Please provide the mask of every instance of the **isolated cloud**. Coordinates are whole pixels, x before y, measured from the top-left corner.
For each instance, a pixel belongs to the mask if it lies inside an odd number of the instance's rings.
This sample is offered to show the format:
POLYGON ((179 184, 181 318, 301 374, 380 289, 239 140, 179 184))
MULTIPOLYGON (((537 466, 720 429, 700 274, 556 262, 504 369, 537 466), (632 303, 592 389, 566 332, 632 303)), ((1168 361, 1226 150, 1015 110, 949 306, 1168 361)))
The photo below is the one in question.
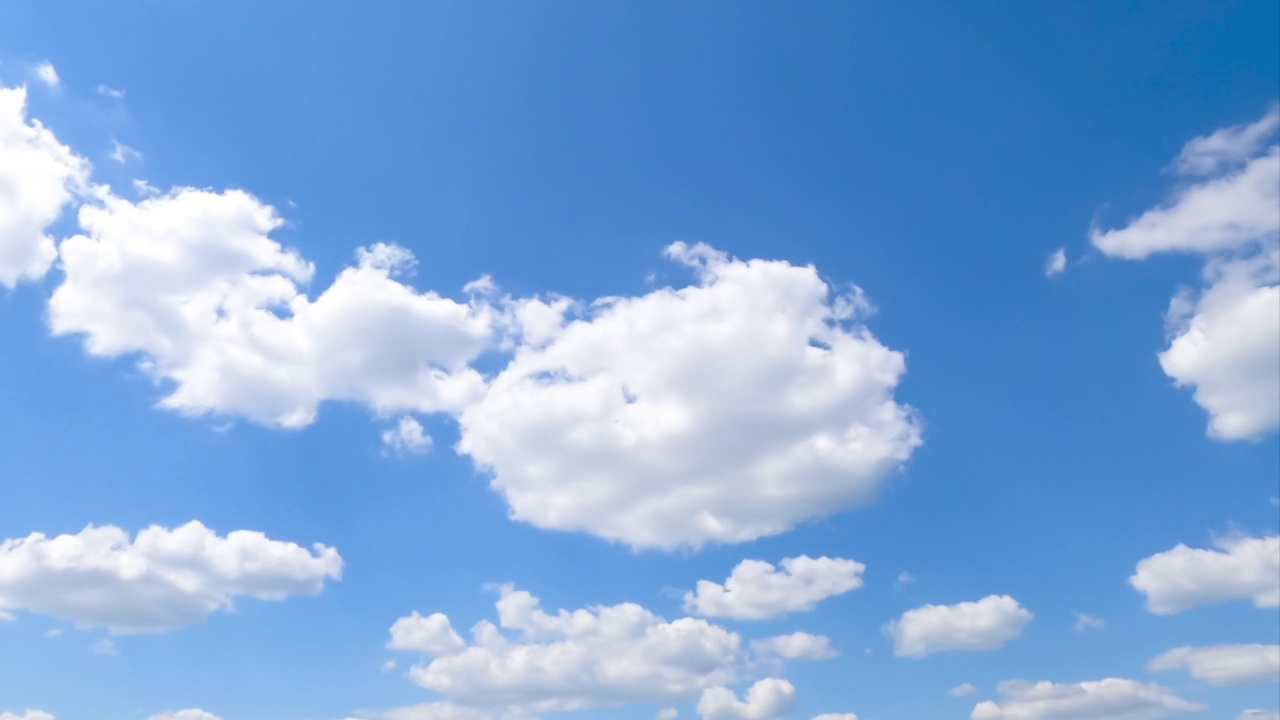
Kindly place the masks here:
POLYGON ((899 657, 920 657, 933 653, 950 650, 985 650, 997 648, 1020 635, 1033 616, 1012 597, 991 595, 975 602, 964 602, 953 605, 929 605, 907 611, 900 619, 885 626, 885 633, 894 641, 894 654, 899 657))
POLYGON ((802 632, 795 632, 790 634, 761 639, 752 642, 752 649, 759 656, 775 656, 787 659, 820 660, 834 657, 837 653, 831 646, 829 637, 802 632))
POLYGON ((1139 562, 1129 581, 1134 588, 1145 595, 1148 610, 1157 614, 1175 614, 1198 606, 1237 600, 1250 600, 1258 608, 1280 608, 1280 536, 1257 537, 1234 536, 1214 540, 1214 549, 1192 549, 1181 543, 1171 550, 1154 555, 1139 562))
POLYGON ((230 608, 237 596, 279 601, 293 595, 313 595, 322 591, 326 579, 340 579, 343 562, 335 550, 318 544, 312 552, 295 544, 271 540, 261 533, 242 530, 221 537, 195 520, 173 530, 152 525, 132 538, 116 526, 88 527, 78 534, 47 537, 40 533, 0 542, 0 609, 32 612, 68 620, 81 628, 106 628, 114 634, 153 633, 198 623, 217 610, 230 608))
POLYGON ((703 245, 675 243, 666 254, 695 271, 698 284, 678 290, 663 288, 642 296, 600 299, 537 346, 523 344, 480 401, 462 411, 459 450, 493 473, 492 486, 508 500, 512 517, 542 528, 585 532, 638 547, 670 548, 716 542, 739 542, 786 531, 800 523, 871 501, 885 478, 920 444, 920 428, 912 411, 891 397, 904 369, 903 355, 885 347, 854 319, 865 303, 859 293, 834 291, 812 267, 798 267, 782 261, 738 260, 703 245))
POLYGON ((483 392, 483 378, 466 364, 490 343, 492 318, 487 307, 465 305, 429 292, 420 293, 394 278, 412 268, 413 255, 398 246, 379 244, 359 251, 357 265, 344 269, 324 292, 312 300, 299 290, 313 275, 312 265, 268 236, 282 222, 271 207, 242 191, 215 192, 183 188, 135 203, 106 193, 78 213, 83 233, 65 240, 59 248, 64 279, 50 298, 49 313, 53 333, 82 335, 87 351, 98 356, 138 355, 144 370, 173 387, 160 405, 191 415, 214 414, 242 417, 271 426, 298 427, 311 423, 323 401, 351 401, 383 414, 455 410, 483 392))
POLYGON ((391 453, 400 454, 424 454, 430 451, 433 443, 432 439, 424 430, 421 424, 415 418, 405 416, 400 418, 394 426, 382 432, 381 439, 385 449, 391 453))
POLYGON ((1259 683, 1280 683, 1280 645, 1241 644, 1200 647, 1182 647, 1173 649, 1150 660, 1147 667, 1151 671, 1186 669, 1193 677, 1220 686, 1232 686, 1259 683))
POLYGON ((219 716, 204 710, 194 708, 161 713, 150 717, 149 720, 223 720, 219 716))
POLYGON ((1280 145, 1271 144, 1280 121, 1280 105, 1256 123, 1223 129, 1187 143, 1173 167, 1179 173, 1197 179, 1178 189, 1168 204, 1149 210, 1122 228, 1092 231, 1094 245, 1110 256, 1138 259, 1160 252, 1191 252, 1208 256, 1202 290, 1183 289, 1172 301, 1167 316, 1170 345, 1159 357, 1162 368, 1179 386, 1193 388, 1195 401, 1210 414, 1209 435, 1226 441, 1252 437, 1280 427, 1280 212, 1280 145))
POLYGON ((704 720, 774 720, 788 714, 795 705, 795 689, 789 681, 777 678, 767 678, 755 682, 748 690, 744 699, 739 700, 733 691, 725 687, 710 688, 704 691, 697 705, 697 710, 704 720))
POLYGON ((1082 613, 1074 612, 1075 621, 1073 625, 1073 630, 1078 633, 1082 633, 1091 630, 1099 630, 1105 628, 1106 625, 1103 619, 1095 617, 1082 613))
POLYGON ((704 620, 689 618, 668 621, 633 603, 546 614, 532 594, 504 586, 497 604, 498 624, 483 620, 472 629, 472 642, 459 645, 445 615, 414 615, 398 620, 392 630, 392 646, 415 650, 426 656, 408 674, 418 684, 443 696, 443 703, 434 703, 432 712, 443 713, 448 707, 530 714, 549 711, 611 707, 633 702, 664 703, 688 701, 702 690, 733 682, 744 659, 740 636, 704 620))
POLYGON ((977 691, 976 687, 969 683, 964 683, 955 687, 948 691, 948 694, 954 697, 962 697, 970 695, 977 691))
POLYGON ((37 120, 28 120, 26 113, 26 88, 0 88, 0 286, 12 287, 22 280, 34 280, 43 277, 57 256, 54 240, 47 233, 47 227, 57 219, 76 192, 84 188, 88 182, 89 164, 64 145, 37 120))
POLYGON ((998 691, 1002 698, 1001 703, 987 701, 977 704, 971 715, 971 720, 1078 720, 1084 718, 1091 720, 1153 720, 1201 710, 1203 706, 1188 702, 1176 696, 1168 689, 1154 684, 1144 684, 1128 679, 1108 678, 1103 680, 1061 684, 1048 682, 1006 681, 1000 684, 998 691))
POLYGON ((1046 262, 1044 268, 1045 277, 1053 277, 1060 274, 1065 271, 1067 262, 1065 248, 1060 248, 1051 253, 1046 262))
POLYGON ((59 86, 61 82, 58 72, 52 63, 46 60, 39 63, 33 67, 32 71, 37 80, 51 88, 55 88, 59 86))
POLYGON ((865 565, 852 560, 837 558, 800 556, 781 560, 778 567, 761 560, 744 560, 735 567, 723 585, 709 580, 699 580, 695 591, 684 594, 685 611, 709 617, 725 617, 739 619, 765 619, 778 617, 788 613, 812 610, 821 600, 860 588, 865 565))

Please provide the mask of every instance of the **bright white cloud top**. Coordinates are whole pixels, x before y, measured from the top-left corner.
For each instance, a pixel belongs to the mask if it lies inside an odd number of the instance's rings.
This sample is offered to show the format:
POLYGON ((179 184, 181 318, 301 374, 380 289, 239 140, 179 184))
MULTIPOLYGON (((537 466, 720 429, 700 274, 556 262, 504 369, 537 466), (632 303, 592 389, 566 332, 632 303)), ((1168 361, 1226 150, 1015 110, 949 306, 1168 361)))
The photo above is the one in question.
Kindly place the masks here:
POLYGON ((1209 256, 1203 290, 1186 290, 1173 299, 1168 314, 1170 345, 1159 357, 1162 368, 1179 386, 1194 388, 1194 400, 1210 414, 1209 435, 1226 441, 1254 437, 1280 427, 1280 212, 1280 145, 1271 144, 1280 121, 1280 108, 1273 107, 1263 118, 1252 124, 1227 128, 1189 142, 1173 165, 1180 173, 1199 177, 1179 190, 1168 204, 1148 211, 1122 228, 1092 231, 1092 243, 1107 255, 1138 260, 1160 252, 1191 252, 1209 256))
POLYGON ((1259 683, 1280 683, 1280 645, 1241 644, 1200 647, 1179 647, 1166 652, 1150 660, 1147 667, 1151 671, 1163 671, 1185 669, 1192 677, 1220 686, 1232 686, 1259 683))
POLYGON ((1198 606, 1216 604, 1236 600, 1249 600, 1258 608, 1280 608, 1280 535, 1262 537, 1238 536, 1215 539, 1213 549, 1191 548, 1183 544, 1140 561, 1129 581, 1134 588, 1145 595, 1147 607, 1153 613, 1166 615, 1179 613, 1198 606))
POLYGON ((1165 687, 1119 678, 1108 678, 1103 680, 1072 683, 1030 682, 1017 680, 1002 682, 998 689, 1002 702, 985 701, 976 705, 971 715, 971 720, 1077 720, 1085 718, 1092 720, 1154 720, 1202 710, 1203 706, 1184 700, 1165 687))
POLYGON ((695 591, 684 595, 685 611, 703 616, 758 620, 779 617, 789 613, 812 610, 819 601, 861 588, 866 565, 852 560, 839 558, 799 556, 782 560, 777 567, 765 561, 748 559, 738 563, 723 585, 706 579, 698 581, 695 591))
POLYGON ((731 689, 724 687, 711 688, 703 692, 697 704, 697 711, 704 720, 774 720, 787 714, 794 708, 796 692, 794 686, 786 680, 777 678, 766 678, 753 683, 748 690, 744 699, 739 700, 731 689))
POLYGON ((87 186, 89 164, 62 143, 39 120, 28 120, 26 112, 27 93, 24 87, 8 88, 0 86, 0 287, 12 287, 22 280, 35 280, 43 277, 57 257, 54 239, 47 234, 47 227, 56 220, 77 192, 87 186))
POLYGON ((113 526, 89 527, 77 534, 48 537, 40 533, 0 542, 0 610, 33 612, 66 620, 81 628, 104 628, 115 634, 156 633, 198 623, 217 610, 230 609, 238 596, 277 601, 296 595, 315 595, 322 591, 326 580, 340 579, 343 562, 336 550, 318 544, 310 551, 296 544, 268 539, 263 533, 241 530, 221 536, 195 521, 173 529, 153 526, 139 532, 132 540, 125 531, 113 526))
POLYGON ((964 602, 953 605, 928 605, 905 612, 899 619, 886 625, 884 631, 893 641, 895 655, 901 657, 919 657, 938 652, 956 650, 989 650, 997 648, 1020 635, 1034 616, 1012 597, 991 595, 975 602, 964 602))
POLYGON ((794 632, 794 633, 766 638, 752 642, 752 648, 757 655, 766 656, 771 655, 787 659, 818 660, 831 658, 837 654, 831 645, 831 641, 828 637, 804 632, 794 632))

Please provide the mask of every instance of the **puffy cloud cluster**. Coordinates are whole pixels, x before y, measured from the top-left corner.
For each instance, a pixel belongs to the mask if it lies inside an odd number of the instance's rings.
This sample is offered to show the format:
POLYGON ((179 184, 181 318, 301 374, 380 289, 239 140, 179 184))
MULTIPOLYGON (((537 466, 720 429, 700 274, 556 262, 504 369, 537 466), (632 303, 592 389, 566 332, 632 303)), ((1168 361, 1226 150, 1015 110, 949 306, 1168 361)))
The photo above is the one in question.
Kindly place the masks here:
POLYGON ((1230 686, 1257 683, 1280 682, 1280 645, 1245 644, 1241 645, 1221 645, 1205 647, 1181 647, 1173 649, 1154 658, 1148 664, 1148 670, 1155 671, 1185 669, 1195 678, 1220 686, 1230 686))
POLYGON ((238 596, 278 601, 294 595, 318 595, 327 579, 340 579, 343 563, 336 550, 318 544, 310 551, 295 544, 268 539, 263 533, 241 530, 221 536, 195 521, 171 530, 156 525, 141 531, 131 540, 126 532, 114 526, 88 527, 79 533, 48 537, 40 533, 0 542, 0 610, 25 611, 61 618, 83 628, 105 628, 114 634, 153 633, 198 623, 217 610, 230 608, 238 596))
POLYGON ((917 657, 948 650, 985 650, 994 649, 1019 636, 1033 617, 1032 613, 1024 608, 1013 597, 992 595, 975 602, 964 602, 953 605, 928 605, 905 612, 899 619, 886 625, 883 631, 893 640, 895 655, 901 657, 917 657))
POLYGON ((8 88, 0 86, 0 287, 11 287, 23 280, 35 280, 43 277, 57 257, 54 239, 47 234, 47 229, 61 214, 76 194, 88 186, 89 164, 62 143, 37 120, 28 120, 26 112, 26 91, 24 87, 8 88))
POLYGON ((748 690, 744 699, 740 701, 733 691, 725 687, 710 688, 704 691, 697 704, 697 710, 704 720, 774 720, 787 714, 793 709, 796 695, 794 686, 786 680, 777 678, 767 678, 755 682, 748 690))
POLYGON ((1192 252, 1208 256, 1203 289, 1185 290, 1173 299, 1167 317, 1171 343, 1159 357, 1163 370, 1180 386, 1194 388, 1195 401, 1210 414, 1209 435, 1228 440, 1254 437, 1280 426, 1280 212, 1280 145, 1272 144, 1280 119, 1280 107, 1253 124, 1226 128, 1187 143, 1172 169, 1189 180, 1166 205, 1149 210, 1122 228, 1092 232, 1092 243, 1107 255, 1138 260, 1160 252, 1192 252))
POLYGON ((1137 564, 1134 575, 1129 578, 1130 585, 1146 596, 1146 605, 1151 612, 1165 615, 1179 613, 1201 605, 1215 604, 1235 600, 1250 600, 1258 608, 1280 608, 1280 536, 1252 537, 1246 535, 1215 539, 1213 549, 1191 548, 1181 543, 1172 549, 1144 559, 1137 564))
POLYGON ((759 620, 778 617, 788 613, 812 610, 819 601, 860 588, 865 565, 852 560, 837 558, 801 556, 782 560, 777 567, 765 561, 748 559, 739 563, 723 584, 700 579, 694 592, 684 594, 685 611, 704 616, 759 620))
POLYGON ((1144 684, 1130 679, 1108 678, 1102 680, 1073 683, 1031 682, 1015 680, 1001 683, 998 688, 1002 702, 985 701, 976 705, 971 715, 971 720, 1076 720, 1082 718, 1093 720, 1154 720, 1200 710, 1204 707, 1179 698, 1166 688, 1153 684, 1144 684))
POLYGON ((832 647, 829 637, 802 632, 796 632, 786 635, 776 636, 753 641, 751 645, 756 654, 763 657, 774 656, 787 659, 820 660, 834 657, 837 653, 832 647))

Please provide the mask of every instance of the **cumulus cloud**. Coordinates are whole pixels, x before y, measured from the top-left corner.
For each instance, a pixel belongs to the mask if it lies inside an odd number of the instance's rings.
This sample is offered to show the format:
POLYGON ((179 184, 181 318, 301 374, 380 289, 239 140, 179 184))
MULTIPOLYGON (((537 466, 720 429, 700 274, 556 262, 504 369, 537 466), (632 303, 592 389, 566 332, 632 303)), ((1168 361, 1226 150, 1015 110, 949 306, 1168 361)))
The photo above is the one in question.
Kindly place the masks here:
POLYGON ((1053 277, 1060 274, 1065 271, 1067 262, 1065 248, 1060 248, 1049 255, 1045 263, 1044 270, 1046 277, 1053 277))
POLYGON ((51 88, 55 88, 59 86, 61 82, 58 72, 52 63, 46 60, 39 63, 33 67, 32 71, 36 79, 45 85, 51 88))
POLYGON ((1181 647, 1170 650, 1150 660, 1147 667, 1151 671, 1161 671, 1185 669, 1195 678, 1220 686, 1232 686, 1259 683, 1271 683, 1280 682, 1280 645, 1240 644, 1202 647, 1181 647))
POLYGON ((704 720, 773 720, 789 713, 795 705, 795 689, 789 681, 777 678, 767 678, 755 682, 748 690, 744 700, 739 700, 733 691, 726 687, 717 687, 704 690, 696 708, 704 720))
POLYGON ((1273 107, 1264 118, 1252 124, 1227 128, 1189 142, 1173 165, 1178 173, 1196 178, 1176 191, 1169 203, 1147 211, 1122 228, 1092 231, 1092 243, 1107 255, 1138 260, 1160 252, 1188 252, 1207 255, 1203 289, 1184 289, 1172 301, 1166 318, 1170 336, 1169 347, 1158 356, 1163 370, 1178 386, 1193 388, 1195 401, 1210 415, 1209 435, 1224 440, 1250 438, 1280 427, 1280 212, 1280 145, 1271 144, 1280 120, 1280 109, 1273 107))
POLYGON ((26 112, 26 91, 24 87, 10 88, 0 87, 0 286, 12 287, 22 280, 35 280, 43 277, 57 256, 54 240, 47 233, 48 226, 56 220, 73 197, 88 184, 89 164, 62 143, 37 120, 28 120, 26 112))
POLYGON ((273 208, 242 191, 218 192, 181 188, 134 203, 106 192, 78 212, 82 233, 63 241, 59 251, 64 277, 49 301, 50 326, 55 334, 82 336, 86 350, 96 356, 138 355, 143 370, 172 387, 160 405, 190 415, 219 414, 281 427, 301 427, 313 421, 323 401, 350 401, 384 414, 455 410, 483 392, 483 379, 468 365, 491 341, 491 317, 487 307, 462 304, 430 292, 420 293, 395 278, 412 267, 415 258, 405 249, 383 243, 358 251, 356 265, 346 269, 313 301, 299 288, 313 277, 312 265, 268 236, 282 223, 273 208))
POLYGON ((1073 630, 1078 633, 1083 633, 1092 630, 1099 630, 1105 628, 1106 624, 1103 619, 1091 616, 1080 612, 1074 613, 1075 621, 1073 625, 1073 630))
POLYGON ((920 657, 933 653, 950 650, 987 650, 997 648, 1020 635, 1033 616, 1012 597, 991 595, 975 602, 964 602, 953 605, 929 605, 907 611, 900 619, 885 625, 885 633, 893 640, 895 655, 899 657, 920 657))
POLYGON ((148 720, 223 720, 219 716, 204 710, 192 708, 182 710, 166 712, 151 716, 148 720))
POLYGON ((1215 604, 1235 600, 1250 600, 1258 608, 1280 608, 1280 536, 1255 537, 1234 536, 1215 540, 1213 549, 1195 549, 1180 544, 1171 550, 1148 557, 1137 564, 1134 575, 1129 578, 1130 585, 1146 596, 1147 610, 1157 614, 1176 614, 1200 605, 1215 604))
POLYGON ((860 588, 865 565, 852 560, 837 558, 800 556, 781 560, 778 567, 761 560, 744 560, 735 567, 723 585, 709 580, 699 580, 695 591, 684 594, 685 611, 709 617, 722 617, 757 620, 779 617, 788 613, 812 610, 821 600, 860 588))
POLYGON ((382 432, 381 439, 385 449, 389 452, 400 455, 407 454, 424 454, 430 451, 433 443, 432 439, 424 430, 421 424, 414 418, 406 416, 399 419, 394 426, 382 432))
POLYGON ((954 697, 962 697, 970 695, 977 691, 976 687, 969 683, 964 683, 955 687, 948 691, 948 694, 954 697))
POLYGON ((0 720, 56 720, 52 714, 38 710, 33 710, 29 709, 20 714, 12 712, 0 712, 0 720))
POLYGON ((0 608, 48 615, 70 621, 80 628, 105 628, 114 634, 153 633, 198 623, 217 610, 229 609, 237 596, 279 601, 293 595, 319 594, 326 579, 340 579, 343 562, 335 550, 318 544, 310 551, 295 544, 271 540, 261 533, 239 529, 223 537, 195 521, 174 529, 152 526, 138 533, 132 540, 126 532, 114 526, 89 527, 75 535, 65 534, 50 538, 40 533, 0 542, 0 608))
POLYGON ((1069 683, 1007 681, 1000 684, 998 689, 1002 702, 985 701, 976 705, 971 715, 971 720, 1076 720, 1082 718, 1093 720, 1155 720, 1200 710, 1204 707, 1184 700, 1162 686, 1142 683, 1128 679, 1108 678, 1103 680, 1069 683))
POLYGON ((801 632, 795 632, 790 634, 766 638, 752 642, 752 649, 760 656, 773 656, 789 659, 818 660, 834 657, 837 653, 831 646, 831 640, 824 636, 801 632))
POLYGON ((739 635, 701 619, 685 618, 668 621, 633 603, 548 613, 541 609, 538 597, 505 585, 497 602, 497 625, 485 619, 472 627, 470 643, 460 643, 445 615, 411 616, 398 620, 392 630, 391 646, 417 651, 425 657, 411 668, 408 675, 421 686, 443 695, 443 701, 415 708, 403 718, 454 717, 440 713, 486 712, 531 715, 542 712, 612 707, 634 702, 658 703, 687 702, 703 690, 734 682, 746 658, 739 635))
POLYGON ((912 410, 894 401, 892 393, 904 371, 904 356, 883 346, 855 318, 867 305, 859 292, 833 290, 814 269, 779 261, 737 260, 706 246, 675 243, 666 254, 695 271, 697 284, 680 289, 663 288, 641 296, 600 299, 534 346, 521 345, 481 399, 461 411, 458 449, 493 474, 492 487, 507 499, 512 517, 542 528, 585 532, 638 547, 670 548, 716 542, 739 542, 786 531, 798 524, 872 501, 885 478, 905 461, 920 442, 920 427, 912 410))

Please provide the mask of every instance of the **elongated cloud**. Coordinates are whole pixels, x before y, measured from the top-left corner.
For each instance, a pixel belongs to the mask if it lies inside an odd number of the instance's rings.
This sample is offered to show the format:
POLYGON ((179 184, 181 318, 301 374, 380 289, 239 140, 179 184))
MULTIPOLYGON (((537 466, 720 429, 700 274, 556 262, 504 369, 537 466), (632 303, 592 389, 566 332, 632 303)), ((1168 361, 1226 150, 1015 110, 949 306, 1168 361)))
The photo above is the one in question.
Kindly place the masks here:
POLYGON ((1200 647, 1182 647, 1173 649, 1154 658, 1148 664, 1148 670, 1161 671, 1185 669, 1194 677, 1215 685, 1226 686, 1280 682, 1280 645, 1241 644, 1200 647))
POLYGON ((698 581, 695 592, 684 595, 685 611, 709 617, 726 617, 740 619, 764 619, 778 617, 788 613, 811 610, 819 601, 860 588, 865 565, 852 560, 837 558, 801 556, 782 560, 777 568, 763 560, 744 560, 735 567, 723 585, 707 580, 698 581))
POLYGON ((1213 549, 1193 548, 1180 544, 1171 550, 1154 555, 1139 562, 1129 580, 1130 585, 1147 597, 1147 609, 1156 614, 1176 614, 1198 606, 1238 600, 1249 600, 1258 608, 1280 608, 1280 536, 1255 537, 1235 536, 1215 540, 1213 549))
POLYGON ((965 602, 953 605, 929 605, 907 611, 900 619, 885 626, 885 633, 893 640, 895 655, 901 657, 919 657, 938 652, 952 650, 988 650, 997 648, 1020 635, 1034 616, 1011 597, 992 595, 975 602, 965 602))
POLYGON ((1203 706, 1183 700, 1162 686, 1118 678, 1108 678, 1103 680, 1069 683, 1007 681, 1000 684, 998 691, 1002 698, 1001 702, 986 701, 978 704, 971 713, 971 720, 1125 720, 1156 720, 1201 710, 1203 706))

